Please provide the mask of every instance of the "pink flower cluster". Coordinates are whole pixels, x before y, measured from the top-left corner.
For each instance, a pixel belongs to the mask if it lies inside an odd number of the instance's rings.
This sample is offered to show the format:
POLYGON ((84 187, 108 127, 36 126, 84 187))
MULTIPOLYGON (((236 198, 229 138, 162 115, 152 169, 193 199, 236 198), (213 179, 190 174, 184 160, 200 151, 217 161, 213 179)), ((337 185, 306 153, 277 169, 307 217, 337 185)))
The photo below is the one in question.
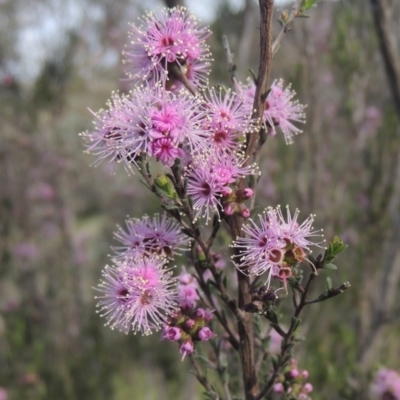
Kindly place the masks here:
POLYGON ((115 261, 115 265, 105 267, 102 273, 103 278, 96 289, 100 294, 96 296, 98 312, 101 316, 106 318, 107 323, 112 329, 116 328, 127 333, 131 330, 146 335, 160 329, 166 322, 168 317, 177 307, 177 300, 176 283, 171 270, 165 267, 165 259, 151 256, 144 258, 127 259, 123 262, 115 261))
POLYGON ((396 371, 390 369, 384 368, 380 368, 376 373, 373 381, 370 387, 370 392, 374 399, 383 400, 400 400, 400 374, 396 371))
POLYGON ((197 291, 198 287, 197 282, 193 276, 185 272, 179 276, 179 296, 180 310, 171 315, 168 322, 163 329, 162 338, 180 343, 180 351, 183 356, 190 355, 194 352, 195 342, 200 341, 207 341, 214 335, 207 325, 212 320, 212 313, 202 308, 195 308, 199 297, 197 291))
POLYGON ((172 166, 176 159, 182 158, 185 151, 192 150, 203 147, 207 134, 201 127, 205 114, 203 104, 200 98, 182 91, 175 94, 158 85, 138 87, 127 95, 121 95, 114 93, 108 104, 108 110, 101 110, 95 114, 95 131, 89 131, 82 134, 87 143, 87 152, 97 157, 96 164, 105 159, 118 162, 124 162, 127 168, 136 163, 138 157, 142 154, 155 157, 166 166, 172 166))
POLYGON ((243 238, 239 237, 231 246, 241 249, 241 253, 234 260, 235 266, 245 273, 253 275, 261 275, 268 272, 267 284, 269 284, 273 275, 284 281, 291 275, 291 265, 301 262, 305 257, 310 245, 319 245, 322 243, 313 243, 309 238, 323 235, 320 230, 313 230, 312 225, 315 217, 311 215, 299 225, 297 221, 300 212, 297 209, 292 217, 288 206, 286 219, 283 215, 280 206, 275 209, 269 208, 261 215, 259 215, 259 225, 250 219, 249 225, 244 225, 243 230, 248 237, 243 238))
POLYGON ((313 386, 309 383, 304 381, 308 380, 309 374, 307 370, 298 370, 297 365, 297 361, 294 359, 292 359, 288 367, 284 371, 282 375, 274 385, 273 388, 273 392, 277 394, 282 394, 285 399, 287 395, 290 395, 290 398, 301 400, 311 400, 309 395, 313 390, 313 386))

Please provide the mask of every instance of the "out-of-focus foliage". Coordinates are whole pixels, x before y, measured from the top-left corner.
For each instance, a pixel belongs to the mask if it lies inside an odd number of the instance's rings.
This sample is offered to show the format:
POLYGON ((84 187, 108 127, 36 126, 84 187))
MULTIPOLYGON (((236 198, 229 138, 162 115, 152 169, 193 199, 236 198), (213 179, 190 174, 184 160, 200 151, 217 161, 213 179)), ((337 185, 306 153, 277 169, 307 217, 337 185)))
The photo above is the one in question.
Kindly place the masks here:
MULTIPOLYGON (((105 164, 95 168, 89 166, 94 160, 83 153, 83 144, 77 133, 91 127, 92 116, 87 107, 96 110, 102 107, 113 89, 129 90, 129 82, 124 81, 119 60, 129 22, 140 15, 141 9, 133 2, 96 1, 8 0, 0 3, 0 120, 0 386, 8 390, 10 399, 193 399, 201 392, 173 345, 159 341, 159 337, 137 338, 108 330, 95 313, 93 286, 97 283, 101 267, 106 263, 115 223, 122 224, 127 214, 134 216, 156 212, 157 206, 136 177, 130 176, 121 168, 105 164), (32 42, 31 50, 20 42, 32 36, 43 37, 51 33, 54 20, 61 36, 44 42, 32 42), (43 16, 42 26, 34 28, 28 16, 36 12, 43 16), (70 18, 68 23, 62 18, 64 12, 70 18), (29 69, 29 49, 33 60, 29 69)), ((293 83, 302 103, 307 103, 307 124, 292 146, 286 146, 283 137, 268 138, 262 161, 258 202, 262 205, 288 204, 300 208, 303 214, 317 212, 316 224, 326 227, 325 236, 331 241, 334 231, 349 244, 338 271, 331 271, 335 284, 350 279, 353 288, 330 304, 315 305, 305 321, 305 344, 299 354, 300 367, 308 369, 315 389, 313 399, 365 398, 370 371, 380 363, 398 369, 398 294, 400 266, 399 172, 400 136, 399 119, 392 104, 369 9, 362 0, 354 2, 322 2, 308 13, 311 18, 296 21, 292 32, 287 35, 273 61, 272 79, 281 77, 293 83)), ((249 67, 256 69, 258 51, 257 4, 249 0, 244 10, 234 15, 222 1, 211 39, 215 61, 213 82, 229 83, 221 37, 226 33, 238 67, 238 78, 245 79, 249 67)), ((316 295, 325 289, 315 288, 316 295)))

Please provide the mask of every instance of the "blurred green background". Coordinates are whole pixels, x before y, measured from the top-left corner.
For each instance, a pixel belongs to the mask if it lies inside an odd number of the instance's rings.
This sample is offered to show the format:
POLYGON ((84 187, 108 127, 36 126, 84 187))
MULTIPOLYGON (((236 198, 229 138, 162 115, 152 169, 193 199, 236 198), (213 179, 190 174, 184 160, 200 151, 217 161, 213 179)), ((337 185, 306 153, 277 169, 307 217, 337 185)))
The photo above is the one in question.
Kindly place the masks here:
MULTIPOLYGON (((126 215, 137 216, 157 211, 157 201, 144 191, 136 176, 128 176, 122 167, 103 164, 96 168, 90 166, 94 159, 83 153, 84 145, 78 133, 91 128, 92 114, 87 110, 103 108, 112 90, 128 91, 130 87, 124 76, 119 56, 127 39, 128 22, 136 20, 143 10, 161 5, 160 1, 110 0, 0 0, 0 386, 8 391, 9 400, 63 400, 86 399, 103 400, 201 399, 201 389, 189 371, 189 360, 181 361, 175 344, 160 342, 158 335, 143 338, 111 331, 95 313, 94 290, 108 254, 116 224, 123 224, 126 215)), ((300 102, 308 104, 306 126, 293 145, 287 147, 281 134, 267 141, 260 168, 263 174, 258 195, 259 207, 279 204, 299 207, 303 214, 316 213, 316 228, 324 228, 327 240, 338 234, 350 247, 338 261, 339 269, 331 274, 335 285, 349 279, 353 287, 343 295, 308 309, 302 332, 306 339, 297 352, 300 367, 309 369, 315 399, 365 399, 372 370, 380 365, 400 368, 399 318, 400 240, 400 110, 396 110, 384 67, 369 2, 355 1, 320 1, 308 19, 297 19, 273 60, 272 79, 283 77, 297 91, 300 102)), ((238 79, 247 79, 249 67, 257 71, 258 55, 258 4, 252 0, 185 2, 212 27, 210 43, 215 60, 210 82, 230 85, 221 37, 226 34, 235 57, 238 79)), ((400 3, 389 1, 391 25, 390 30, 398 62, 400 58, 400 3)), ((286 5, 278 2, 275 19, 286 5)))

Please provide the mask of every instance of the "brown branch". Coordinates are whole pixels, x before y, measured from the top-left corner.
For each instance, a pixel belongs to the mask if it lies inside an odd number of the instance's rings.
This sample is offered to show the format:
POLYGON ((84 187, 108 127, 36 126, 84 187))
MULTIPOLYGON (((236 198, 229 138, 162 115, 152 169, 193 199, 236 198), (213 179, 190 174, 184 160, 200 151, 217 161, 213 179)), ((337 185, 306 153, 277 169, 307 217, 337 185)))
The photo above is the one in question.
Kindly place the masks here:
MULTIPOLYGON (((254 108, 253 118, 260 122, 264 109, 264 96, 267 91, 269 75, 272 58, 272 28, 273 0, 259 0, 261 18, 260 29, 260 57, 258 75, 256 86, 256 91, 253 108, 254 108)), ((240 345, 239 349, 242 368, 243 380, 246 400, 254 400, 258 392, 256 371, 254 349, 254 340, 252 314, 246 312, 243 319, 238 321, 238 329, 240 345)), ((248 276, 237 270, 238 284, 238 305, 241 310, 247 304, 251 302, 250 287, 250 280, 248 276)), ((255 157, 257 151, 260 135, 262 130, 259 124, 254 131, 248 134, 246 140, 246 148, 247 164, 251 163, 251 158, 255 157)), ((227 219, 233 239, 244 235, 242 229, 243 219, 239 214, 227 219)), ((246 187, 246 183, 243 178, 238 185, 242 188, 246 187)), ((235 255, 238 255, 238 250, 234 249, 235 255)))
POLYGON ((372 10, 373 17, 378 38, 381 52, 384 63, 389 86, 391 91, 394 103, 397 113, 400 119, 400 56, 393 39, 394 31, 391 26, 390 15, 390 7, 388 1, 384 0, 371 0, 372 10))

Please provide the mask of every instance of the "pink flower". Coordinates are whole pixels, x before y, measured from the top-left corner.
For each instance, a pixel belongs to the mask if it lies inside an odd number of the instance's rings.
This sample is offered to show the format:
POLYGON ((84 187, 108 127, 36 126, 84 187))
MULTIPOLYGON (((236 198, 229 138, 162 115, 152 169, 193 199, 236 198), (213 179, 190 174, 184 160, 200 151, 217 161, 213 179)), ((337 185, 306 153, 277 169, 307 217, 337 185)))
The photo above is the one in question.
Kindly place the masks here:
POLYGON ((380 400, 389 399, 400 400, 400 375, 396 371, 385 368, 381 368, 374 376, 374 380, 371 385, 370 390, 371 394, 376 396, 380 400))
POLYGON ((181 307, 190 309, 194 307, 196 303, 199 298, 196 288, 190 285, 186 285, 184 286, 180 285, 179 288, 179 300, 181 307))
POLYGON ((178 276, 178 280, 181 285, 190 285, 195 287, 196 289, 198 286, 198 285, 197 281, 194 276, 188 273, 183 272, 178 276))
POLYGON ((309 250, 309 245, 314 245, 318 246, 323 242, 317 243, 312 242, 309 238, 318 236, 322 236, 321 231, 313 230, 312 225, 315 217, 311 215, 299 225, 297 221, 299 213, 298 209, 292 218, 288 206, 286 220, 284 217, 279 206, 276 209, 268 208, 263 215, 259 215, 259 224, 256 224, 251 218, 248 224, 243 226, 243 230, 248 237, 240 238, 233 242, 233 246, 241 249, 240 255, 236 257, 235 265, 244 272, 250 274, 259 275, 268 272, 267 284, 269 284, 272 276, 279 274, 286 252, 290 247, 297 246, 303 249, 309 250))
POLYGON ((135 257, 153 254, 162 255, 173 258, 175 254, 180 254, 180 251, 185 251, 188 247, 189 238, 181 232, 180 226, 174 220, 167 217, 165 213, 161 215, 157 214, 152 218, 145 216, 141 219, 130 219, 126 220, 126 231, 119 226, 113 236, 123 245, 112 247, 115 252, 115 260, 123 260, 126 258, 135 257))
POLYGON ((125 332, 130 330, 147 335, 160 328, 166 322, 167 318, 177 307, 176 301, 177 295, 174 281, 169 270, 164 268, 164 260, 152 257, 144 259, 127 260, 123 263, 116 262, 115 266, 106 266, 102 274, 103 278, 100 282, 97 289, 101 294, 96 296, 98 312, 107 319, 107 323, 112 329, 116 328, 125 332))
MULTIPOLYGON (((283 89, 283 79, 273 81, 265 103, 265 109, 263 115, 263 121, 266 126, 266 130, 269 131, 270 135, 275 135, 275 126, 278 126, 284 134, 287 145, 293 143, 293 135, 303 132, 293 123, 305 123, 305 116, 304 112, 305 106, 296 101, 292 100, 296 93, 291 89, 290 85, 283 89)), ((236 83, 237 89, 244 101, 246 108, 250 114, 253 106, 255 92, 255 85, 252 81, 246 86, 236 83)))
POLYGON ((205 108, 207 109, 207 119, 204 120, 204 126, 209 132, 207 139, 207 147, 211 146, 214 151, 219 154, 224 153, 230 153, 239 151, 242 145, 242 140, 244 136, 251 128, 251 116, 238 98, 236 94, 229 90, 223 92, 222 89, 209 89, 208 93, 205 94, 206 98, 205 108))
POLYGON ((173 143, 173 139, 168 137, 165 137, 155 140, 151 143, 151 154, 156 157, 157 161, 161 161, 164 165, 170 167, 174 164, 175 160, 183 156, 183 152, 180 148, 176 147, 173 143))
MULTIPOLYGON (((254 165, 244 166, 245 161, 242 155, 238 153, 226 154, 220 154, 212 153, 204 153, 194 158, 193 163, 188 173, 188 182, 187 193, 193 198, 193 205, 195 212, 195 218, 206 217, 206 224, 211 219, 213 212, 219 215, 222 209, 221 198, 223 194, 227 194, 226 186, 235 183, 239 178, 256 173, 254 165)), ((234 210, 233 205, 227 205, 226 210, 229 216, 234 210)))
MULTIPOLYGON (((209 49, 204 41, 211 33, 207 28, 200 28, 195 17, 183 7, 176 7, 172 9, 165 9, 147 13, 140 28, 132 24, 132 29, 129 33, 130 42, 124 52, 128 76, 137 83, 146 80, 152 83, 162 80, 172 79, 170 72, 171 66, 175 64, 180 67, 190 81, 196 86, 200 86, 206 83, 211 59, 209 49)), ((166 82, 171 86, 175 85, 180 86, 176 81, 166 82)))
POLYGON ((208 327, 203 327, 199 330, 198 334, 198 338, 202 341, 208 341, 212 336, 213 335, 211 331, 208 327))

